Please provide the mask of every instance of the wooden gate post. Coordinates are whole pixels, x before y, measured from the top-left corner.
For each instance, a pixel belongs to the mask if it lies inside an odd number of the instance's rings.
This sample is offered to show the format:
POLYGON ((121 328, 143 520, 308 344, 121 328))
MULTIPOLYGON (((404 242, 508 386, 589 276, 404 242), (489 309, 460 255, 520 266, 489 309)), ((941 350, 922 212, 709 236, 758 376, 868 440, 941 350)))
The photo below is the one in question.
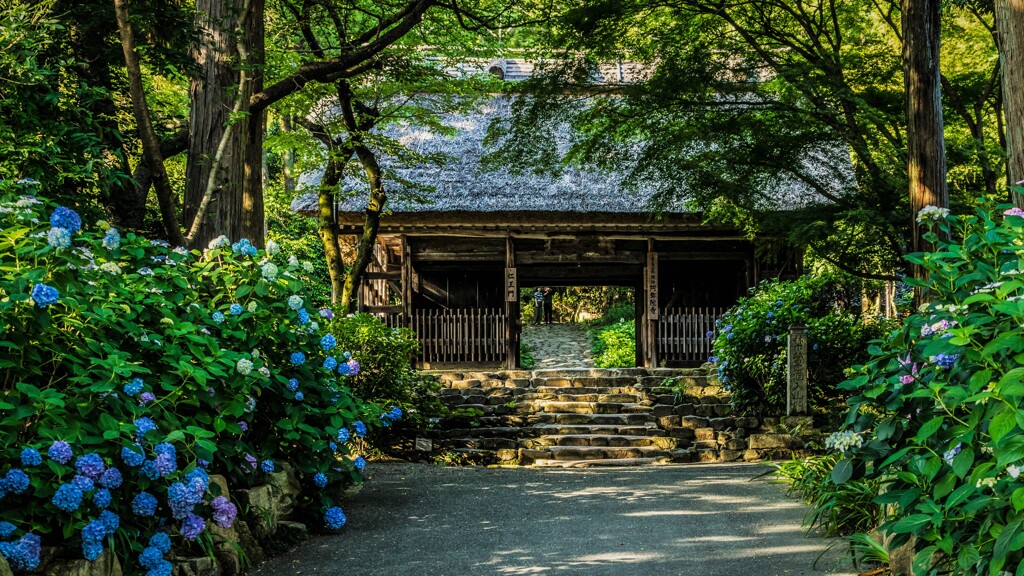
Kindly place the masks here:
POLYGON ((506 344, 505 369, 516 369, 519 365, 519 342, 520 330, 519 307, 519 286, 515 264, 514 249, 511 236, 506 236, 506 264, 504 281, 506 324, 506 331, 505 336, 506 344))
POLYGON ((807 396, 808 380, 807 351, 807 342, 806 327, 798 324, 790 325, 787 353, 787 405, 786 412, 787 416, 802 415, 807 414, 808 400, 807 396))
POLYGON ((401 266, 401 289, 402 293, 401 297, 403 308, 403 326, 412 329, 412 313, 413 309, 412 298, 413 287, 412 274, 411 249, 406 236, 402 234, 401 239, 401 251, 402 255, 401 266))
POLYGON ((658 337, 658 324, 660 316, 659 301, 658 255, 654 250, 654 239, 648 239, 648 246, 647 263, 645 271, 645 324, 644 328, 645 338, 645 367, 658 367, 657 341, 658 337))

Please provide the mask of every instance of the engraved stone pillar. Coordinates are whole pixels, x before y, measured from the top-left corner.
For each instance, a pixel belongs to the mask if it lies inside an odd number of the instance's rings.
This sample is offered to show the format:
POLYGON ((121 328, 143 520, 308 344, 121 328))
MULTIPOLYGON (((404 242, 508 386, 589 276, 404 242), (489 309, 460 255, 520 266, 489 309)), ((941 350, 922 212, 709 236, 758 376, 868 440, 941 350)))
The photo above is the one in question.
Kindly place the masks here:
POLYGON ((787 368, 787 403, 786 412, 787 416, 802 415, 807 414, 807 391, 808 379, 807 356, 807 342, 806 327, 798 324, 790 325, 787 354, 788 363, 787 368))

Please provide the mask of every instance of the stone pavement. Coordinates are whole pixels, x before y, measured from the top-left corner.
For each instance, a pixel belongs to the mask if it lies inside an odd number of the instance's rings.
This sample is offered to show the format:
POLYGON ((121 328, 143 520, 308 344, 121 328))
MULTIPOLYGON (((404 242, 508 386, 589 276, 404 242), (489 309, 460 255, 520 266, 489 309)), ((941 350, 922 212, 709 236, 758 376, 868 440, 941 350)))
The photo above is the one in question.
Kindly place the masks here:
POLYGON ((582 325, 567 323, 558 323, 537 325, 523 323, 522 342, 529 346, 533 357, 537 361, 533 369, 566 368, 585 368, 594 366, 590 348, 590 342, 582 325))
POLYGON ((784 485, 756 477, 769 468, 763 465, 740 464, 573 470, 545 469, 446 468, 432 465, 374 463, 367 468, 369 479, 363 490, 343 506, 349 521, 339 534, 316 538, 256 569, 254 576, 312 575, 327 576, 385 575, 390 576, 560 575, 583 576, 709 576, 853 575, 844 543, 806 535, 800 526, 807 507, 785 495, 784 485))

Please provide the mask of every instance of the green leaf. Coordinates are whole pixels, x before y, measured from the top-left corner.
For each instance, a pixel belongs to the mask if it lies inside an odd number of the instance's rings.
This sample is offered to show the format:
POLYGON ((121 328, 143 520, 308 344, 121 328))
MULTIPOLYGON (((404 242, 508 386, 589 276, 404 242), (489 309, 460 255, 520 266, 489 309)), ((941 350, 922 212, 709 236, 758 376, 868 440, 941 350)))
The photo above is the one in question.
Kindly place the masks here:
POLYGON ((935 434, 941 427, 944 421, 944 416, 936 416, 921 426, 915 438, 917 443, 924 444, 926 440, 935 434))
POLYGON ((954 458, 952 464, 952 468, 955 475, 960 478, 964 478, 969 471, 974 461, 974 453, 972 449, 964 447, 954 458))
POLYGON ((912 564, 912 573, 916 575, 919 574, 926 574, 931 566, 932 557, 937 550, 937 546, 929 546, 918 552, 914 557, 912 564))
POLYGON ((995 416, 991 421, 989 427, 989 432, 990 436, 994 442, 998 442, 1016 426, 1016 419, 1013 411, 1005 410, 995 416))
POLYGON ((850 460, 845 458, 838 461, 831 472, 831 478, 834 484, 839 485, 843 484, 852 477, 853 469, 853 462, 850 460))
POLYGON ((925 514, 913 514, 902 518, 892 524, 888 531, 895 533, 911 533, 930 523, 931 519, 931 515, 925 514))

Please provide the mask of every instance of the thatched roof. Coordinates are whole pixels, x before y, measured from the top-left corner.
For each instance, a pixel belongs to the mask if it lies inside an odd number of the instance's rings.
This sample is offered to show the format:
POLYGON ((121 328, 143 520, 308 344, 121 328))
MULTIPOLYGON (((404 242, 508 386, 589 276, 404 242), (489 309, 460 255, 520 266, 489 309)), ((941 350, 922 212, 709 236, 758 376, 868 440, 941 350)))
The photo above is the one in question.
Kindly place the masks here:
MULTIPOLYGON (((490 150, 484 147, 484 139, 489 125, 496 119, 508 118, 511 113, 511 97, 497 96, 473 113, 452 114, 443 119, 443 123, 458 130, 454 136, 439 135, 421 126, 391 125, 385 129, 385 134, 412 150, 425 155, 445 155, 452 160, 441 165, 400 166, 394 159, 384 158, 381 164, 397 178, 388 183, 389 195, 388 210, 397 213, 450 212, 454 211, 488 213, 502 212, 625 213, 641 213, 649 210, 653 189, 638 189, 624 185, 625 174, 569 167, 556 176, 537 174, 528 170, 521 172, 502 168, 487 170, 481 168, 481 160, 490 150), (429 203, 419 203, 402 199, 400 180, 433 190, 427 195, 429 203)), ((791 176, 780 175, 773 187, 763 190, 764 210, 788 210, 822 200, 810 187, 791 176)), ((361 213, 365 207, 365 184, 351 177, 343 186, 344 190, 359 191, 338 202, 341 213, 361 213)), ((836 172, 835 166, 845 166, 849 162, 824 156, 849 156, 843 150, 823 151, 823 158, 806 158, 809 171, 820 175, 827 171, 836 172)), ((316 213, 317 200, 316 193, 306 193, 293 200, 292 209, 301 213, 316 213)), ((849 168, 840 168, 837 173, 817 180, 834 181, 836 194, 851 178, 849 168)), ((305 172, 300 178, 300 189, 312 189, 321 181, 323 174, 322 170, 305 172)), ((663 211, 678 214, 692 213, 684 198, 663 211)), ((559 152, 566 152, 570 144, 567 131, 565 141, 558 143, 559 152)), ((522 63, 515 63, 516 75, 528 74, 522 63)), ((617 67, 608 72, 619 73, 617 67)))

